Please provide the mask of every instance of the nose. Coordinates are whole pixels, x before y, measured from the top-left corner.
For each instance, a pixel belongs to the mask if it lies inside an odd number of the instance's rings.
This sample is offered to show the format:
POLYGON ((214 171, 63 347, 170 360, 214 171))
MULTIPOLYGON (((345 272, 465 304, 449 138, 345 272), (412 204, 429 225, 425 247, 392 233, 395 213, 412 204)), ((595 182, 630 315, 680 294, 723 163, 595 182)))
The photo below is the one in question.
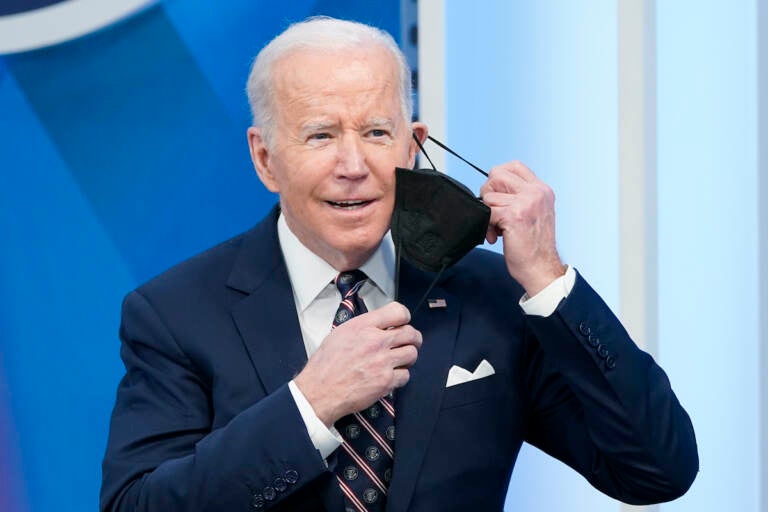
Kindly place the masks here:
POLYGON ((356 179, 366 177, 369 171, 367 164, 363 143, 358 134, 346 134, 340 138, 338 149, 338 160, 336 168, 336 174, 337 178, 356 179))

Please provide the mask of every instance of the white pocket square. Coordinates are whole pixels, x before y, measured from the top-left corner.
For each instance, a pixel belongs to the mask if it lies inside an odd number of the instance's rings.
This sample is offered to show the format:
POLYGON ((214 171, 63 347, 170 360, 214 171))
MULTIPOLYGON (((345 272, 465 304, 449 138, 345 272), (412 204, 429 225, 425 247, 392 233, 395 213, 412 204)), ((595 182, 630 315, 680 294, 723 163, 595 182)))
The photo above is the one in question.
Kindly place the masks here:
POLYGON ((446 384, 446 388, 460 384, 484 378, 495 374, 495 371, 493 367, 488 361, 484 359, 479 364, 475 370, 471 372, 459 366, 455 365, 450 368, 446 384))

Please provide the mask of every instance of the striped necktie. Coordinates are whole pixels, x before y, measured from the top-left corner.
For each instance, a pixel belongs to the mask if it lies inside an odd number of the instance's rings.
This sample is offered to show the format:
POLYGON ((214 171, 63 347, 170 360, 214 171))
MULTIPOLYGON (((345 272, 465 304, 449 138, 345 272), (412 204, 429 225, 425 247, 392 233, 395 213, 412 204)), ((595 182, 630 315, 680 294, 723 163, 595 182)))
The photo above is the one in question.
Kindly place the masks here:
MULTIPOLYGON (((393 402, 390 397, 382 397, 366 409, 346 416, 338 420, 335 424, 344 441, 339 449, 336 470, 337 479, 345 499, 346 512, 384 511, 388 487, 392 474, 393 452, 395 435, 393 402)), ((335 283, 341 294, 342 299, 333 321, 334 328, 357 315, 368 311, 358 293, 367 278, 365 274, 358 270, 340 273, 335 279, 335 283)))

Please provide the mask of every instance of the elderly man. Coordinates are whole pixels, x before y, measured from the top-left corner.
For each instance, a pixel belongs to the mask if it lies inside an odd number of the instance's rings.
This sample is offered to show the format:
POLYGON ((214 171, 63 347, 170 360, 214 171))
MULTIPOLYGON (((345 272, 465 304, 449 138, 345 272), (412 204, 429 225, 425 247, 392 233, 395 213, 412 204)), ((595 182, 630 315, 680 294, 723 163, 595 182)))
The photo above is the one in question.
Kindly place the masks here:
POLYGON ((247 86, 255 121, 247 136, 255 169, 266 187, 279 195, 279 206, 250 231, 181 264, 126 296, 121 332, 126 375, 120 383, 104 465, 101 509, 113 511, 206 510, 395 511, 502 510, 509 477, 523 439, 570 465, 601 491, 631 504, 672 500, 687 490, 699 467, 693 429, 660 367, 634 345, 612 313, 573 268, 562 264, 555 248, 553 194, 530 170, 517 161, 495 167, 480 193, 492 212, 487 239, 503 238, 504 256, 476 249, 442 276, 433 291, 434 307, 410 311, 433 277, 403 261, 399 297, 395 296, 395 253, 389 230, 395 199, 395 167, 413 167, 419 141, 428 133, 423 123, 411 123, 410 74, 402 54, 388 34, 361 24, 324 18, 293 25, 259 52, 247 86))

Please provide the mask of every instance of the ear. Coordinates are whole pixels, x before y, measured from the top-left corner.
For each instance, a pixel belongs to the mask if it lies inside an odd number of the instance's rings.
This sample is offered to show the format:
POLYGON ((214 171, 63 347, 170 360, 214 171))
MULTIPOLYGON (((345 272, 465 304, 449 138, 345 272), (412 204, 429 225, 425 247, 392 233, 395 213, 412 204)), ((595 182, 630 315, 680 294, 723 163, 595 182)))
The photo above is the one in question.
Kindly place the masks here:
MULTIPOLYGON (((426 124, 419 122, 414 122, 411 126, 413 134, 419 141, 423 145, 428 135, 428 130, 426 124)), ((415 164, 415 158, 419 151, 418 144, 411 138, 409 150, 409 167, 413 168, 415 164)))
POLYGON ((259 178, 266 188, 272 192, 279 193, 279 187, 278 183, 270 169, 270 152, 263 138, 261 127, 248 127, 247 133, 248 143, 252 162, 259 178))

